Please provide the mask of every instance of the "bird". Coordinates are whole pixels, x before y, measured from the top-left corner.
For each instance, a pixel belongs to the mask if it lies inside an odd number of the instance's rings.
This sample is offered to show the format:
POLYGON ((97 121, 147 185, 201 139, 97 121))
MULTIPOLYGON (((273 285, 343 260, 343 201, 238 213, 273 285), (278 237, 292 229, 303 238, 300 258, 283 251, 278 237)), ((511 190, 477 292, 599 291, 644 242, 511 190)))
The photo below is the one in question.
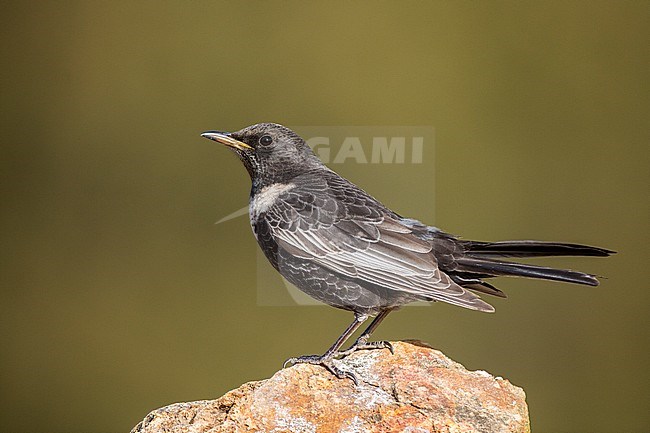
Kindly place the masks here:
POLYGON ((339 369, 333 361, 363 349, 394 349, 388 341, 370 341, 371 335, 388 314, 411 302, 420 301, 443 302, 482 312, 493 312, 494 308, 476 293, 505 298, 505 294, 486 279, 502 276, 526 277, 595 286, 600 284, 596 276, 582 272, 525 264, 505 259, 551 256, 609 256, 615 251, 580 244, 523 240, 489 242, 466 240, 412 218, 402 217, 369 194, 325 165, 299 135, 287 127, 274 123, 257 123, 235 132, 205 131, 201 136, 224 145, 235 153, 245 167, 251 179, 249 202, 250 224, 259 246, 270 263, 284 278, 308 295, 330 306, 352 312, 354 320, 323 355, 307 355, 289 358, 284 366, 302 363, 321 365, 339 378, 347 378, 359 383, 353 373, 339 369), (347 340, 371 317, 371 322, 348 349, 341 350, 347 340))

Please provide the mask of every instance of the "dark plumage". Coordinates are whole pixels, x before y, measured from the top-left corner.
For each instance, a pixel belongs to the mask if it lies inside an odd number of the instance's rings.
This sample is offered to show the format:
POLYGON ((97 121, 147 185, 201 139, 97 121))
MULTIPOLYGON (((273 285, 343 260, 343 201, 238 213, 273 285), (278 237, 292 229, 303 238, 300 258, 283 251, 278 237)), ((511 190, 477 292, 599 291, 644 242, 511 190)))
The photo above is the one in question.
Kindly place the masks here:
POLYGON ((503 261, 503 257, 576 256, 608 256, 614 252, 605 249, 575 244, 529 241, 483 242, 461 240, 438 229, 398 215, 358 187, 326 167, 296 133, 280 125, 263 122, 232 133, 212 131, 201 134, 205 137, 229 146, 244 164, 252 180, 249 211, 253 230, 259 244, 269 261, 287 280, 312 297, 329 305, 354 312, 355 320, 324 355, 293 358, 287 362, 307 362, 321 364, 340 377, 355 377, 335 368, 330 359, 364 348, 391 348, 387 342, 368 342, 368 337, 389 312, 413 301, 440 301, 479 311, 491 312, 495 309, 473 292, 505 297, 504 293, 483 280, 498 276, 514 276, 547 279, 595 286, 599 284, 595 276, 579 272, 503 261), (349 350, 339 351, 346 339, 368 318, 375 316, 374 320, 349 350))

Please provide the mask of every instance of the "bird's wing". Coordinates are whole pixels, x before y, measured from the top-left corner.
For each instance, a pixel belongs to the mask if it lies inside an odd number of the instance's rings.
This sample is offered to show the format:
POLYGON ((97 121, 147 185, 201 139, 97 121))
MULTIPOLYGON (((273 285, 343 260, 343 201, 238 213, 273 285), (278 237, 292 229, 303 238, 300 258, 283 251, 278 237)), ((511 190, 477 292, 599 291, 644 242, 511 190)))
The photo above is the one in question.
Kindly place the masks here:
POLYGON ((476 295, 453 282, 447 275, 440 270, 432 250, 432 243, 415 236, 411 228, 401 223, 398 217, 362 190, 338 176, 318 178, 312 177, 295 181, 296 187, 280 195, 273 205, 268 208, 265 217, 272 235, 280 247, 297 257, 315 262, 339 274, 391 290, 407 293, 431 300, 441 301, 480 311, 493 311, 493 307, 483 301, 476 295))

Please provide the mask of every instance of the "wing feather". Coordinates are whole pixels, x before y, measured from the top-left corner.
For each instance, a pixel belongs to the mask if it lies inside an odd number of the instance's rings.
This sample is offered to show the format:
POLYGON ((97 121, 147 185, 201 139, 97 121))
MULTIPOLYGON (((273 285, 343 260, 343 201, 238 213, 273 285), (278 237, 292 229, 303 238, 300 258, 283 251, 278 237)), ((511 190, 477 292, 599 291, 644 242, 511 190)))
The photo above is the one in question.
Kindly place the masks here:
POLYGON ((493 311, 493 307, 483 301, 475 294, 466 290, 441 271, 432 250, 432 243, 417 236, 410 227, 400 222, 399 217, 391 212, 364 192, 340 178, 313 179, 309 182, 294 181, 299 187, 283 193, 275 203, 268 208, 265 217, 269 223, 271 234, 281 248, 299 258, 311 261, 342 275, 388 289, 410 294, 423 299, 442 301, 467 308, 485 311, 493 311))

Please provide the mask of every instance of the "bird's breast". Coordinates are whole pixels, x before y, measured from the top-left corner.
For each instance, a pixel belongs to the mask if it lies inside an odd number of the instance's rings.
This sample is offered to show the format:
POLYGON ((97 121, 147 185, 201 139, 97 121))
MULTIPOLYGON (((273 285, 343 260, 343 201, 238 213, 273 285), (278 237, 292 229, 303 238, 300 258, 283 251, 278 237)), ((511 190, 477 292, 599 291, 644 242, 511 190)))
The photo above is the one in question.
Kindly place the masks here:
POLYGON ((259 217, 275 204, 281 194, 287 192, 296 187, 296 185, 292 183, 276 183, 262 187, 259 191, 257 191, 251 195, 249 203, 249 214, 251 225, 254 228, 259 217))

